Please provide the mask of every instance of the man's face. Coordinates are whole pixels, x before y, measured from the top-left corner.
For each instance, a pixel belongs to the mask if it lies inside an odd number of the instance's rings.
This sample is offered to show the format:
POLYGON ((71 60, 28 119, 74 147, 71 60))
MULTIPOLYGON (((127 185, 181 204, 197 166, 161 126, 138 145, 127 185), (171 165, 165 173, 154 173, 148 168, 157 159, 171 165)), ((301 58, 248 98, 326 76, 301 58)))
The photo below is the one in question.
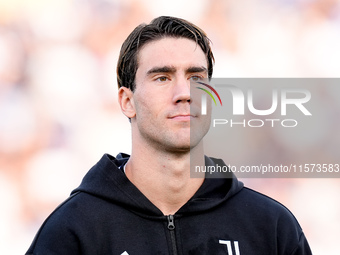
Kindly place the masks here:
POLYGON ((172 38, 168 37, 151 42, 143 46, 139 52, 138 57, 138 67, 135 80, 136 88, 133 94, 133 99, 135 110, 135 116, 132 120, 132 125, 138 135, 133 137, 142 140, 148 145, 155 146, 159 149, 171 151, 189 151, 192 147, 196 146, 207 132, 210 125, 210 115, 200 115, 201 97, 194 98, 190 94, 190 81, 198 81, 207 77, 207 60, 202 50, 194 41, 183 38, 172 38))

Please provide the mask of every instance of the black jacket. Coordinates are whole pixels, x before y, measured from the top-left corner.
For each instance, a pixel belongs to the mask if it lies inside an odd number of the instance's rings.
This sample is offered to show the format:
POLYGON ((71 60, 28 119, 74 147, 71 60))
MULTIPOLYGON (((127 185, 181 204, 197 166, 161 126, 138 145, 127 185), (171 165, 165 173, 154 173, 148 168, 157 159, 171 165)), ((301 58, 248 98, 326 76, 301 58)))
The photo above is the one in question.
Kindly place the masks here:
MULTIPOLYGON (((206 179, 195 195, 174 215, 164 216, 128 179, 118 167, 127 161, 129 155, 119 154, 116 159, 109 155, 104 155, 100 161, 87 173, 79 187, 72 192, 71 196, 52 213, 43 224, 26 254, 45 255, 97 255, 101 254, 124 255, 189 254, 226 255, 303 255, 311 254, 307 241, 297 221, 288 209, 274 200, 245 187, 236 178, 220 179, 206 179)), ((206 164, 211 165, 218 161, 219 166, 221 161, 206 157, 206 164)))

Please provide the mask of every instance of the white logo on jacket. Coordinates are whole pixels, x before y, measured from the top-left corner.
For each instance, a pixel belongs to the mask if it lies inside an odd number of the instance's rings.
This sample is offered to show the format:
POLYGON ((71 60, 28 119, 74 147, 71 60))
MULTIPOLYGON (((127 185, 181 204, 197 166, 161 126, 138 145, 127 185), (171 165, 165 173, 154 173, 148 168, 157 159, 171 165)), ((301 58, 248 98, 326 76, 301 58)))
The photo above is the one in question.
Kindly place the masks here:
MULTIPOLYGON (((232 242, 228 240, 219 240, 219 243, 223 245, 226 245, 227 247, 227 249, 228 255, 234 255, 232 248, 233 248, 232 246, 232 242)), ((235 253, 235 255, 240 255, 239 246, 238 241, 233 241, 235 253)))

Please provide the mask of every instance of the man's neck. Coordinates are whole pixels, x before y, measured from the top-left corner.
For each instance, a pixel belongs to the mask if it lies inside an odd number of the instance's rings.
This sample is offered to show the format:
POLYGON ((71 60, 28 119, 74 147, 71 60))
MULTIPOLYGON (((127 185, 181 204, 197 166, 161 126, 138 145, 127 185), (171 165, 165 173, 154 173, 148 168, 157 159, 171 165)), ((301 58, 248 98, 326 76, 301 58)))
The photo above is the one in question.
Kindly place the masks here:
POLYGON ((204 177, 200 178, 190 178, 190 165, 195 157, 196 165, 204 165, 204 156, 202 146, 198 146, 189 152, 183 153, 170 153, 159 150, 143 149, 133 150, 130 158, 126 165, 126 174, 128 178, 154 205, 161 210, 164 215, 174 214, 176 212, 192 197, 203 183, 204 177))

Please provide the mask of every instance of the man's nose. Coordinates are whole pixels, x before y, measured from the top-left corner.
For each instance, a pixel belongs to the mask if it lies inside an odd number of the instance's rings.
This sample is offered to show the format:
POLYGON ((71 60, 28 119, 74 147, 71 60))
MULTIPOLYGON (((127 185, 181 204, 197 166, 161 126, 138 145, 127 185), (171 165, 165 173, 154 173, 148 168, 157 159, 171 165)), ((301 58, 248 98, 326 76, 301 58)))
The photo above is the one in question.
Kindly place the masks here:
POLYGON ((188 80, 184 78, 181 78, 177 79, 175 84, 174 85, 174 89, 173 96, 174 94, 173 101, 175 103, 189 103, 189 105, 192 101, 190 93, 190 80, 188 80))

